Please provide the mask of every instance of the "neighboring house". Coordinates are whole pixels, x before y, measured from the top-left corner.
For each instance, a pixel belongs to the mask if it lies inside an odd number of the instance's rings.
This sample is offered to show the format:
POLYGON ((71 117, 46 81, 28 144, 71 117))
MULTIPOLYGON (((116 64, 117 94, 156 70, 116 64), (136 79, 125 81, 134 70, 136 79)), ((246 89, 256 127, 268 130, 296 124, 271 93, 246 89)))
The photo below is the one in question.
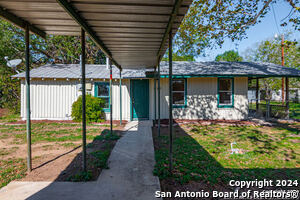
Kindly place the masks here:
MULTIPOLYGON (((174 108, 173 112, 174 118, 181 119, 219 119, 238 120, 247 119, 248 115, 248 78, 263 77, 300 77, 300 71, 295 69, 287 68, 277 65, 265 63, 233 62, 173 62, 173 102, 174 108)), ((35 120, 41 119, 60 120, 67 120, 71 119, 71 107, 73 102, 81 95, 80 86, 80 64, 49 64, 30 71, 31 81, 31 117, 35 120)), ((122 120, 149 119, 154 119, 154 77, 153 69, 141 70, 136 70, 124 69, 122 72, 122 120)), ((96 97, 102 98, 109 102, 109 69, 104 65, 86 65, 86 89, 89 94, 96 97)), ((168 62, 161 62, 161 94, 160 98, 161 106, 161 119, 168 119, 168 96, 169 92, 168 79, 168 62)), ((120 120, 120 105, 119 70, 113 66, 113 82, 112 91, 113 119, 120 120)), ((21 79, 21 117, 25 119, 25 73, 21 73, 12 77, 21 79)), ((110 111, 108 103, 104 110, 108 120, 110 111)))
MULTIPOLYGON (((300 102, 300 89, 296 88, 290 88, 289 93, 289 98, 291 102, 300 102)), ((281 89, 279 90, 272 90, 271 93, 271 101, 282 101, 282 91, 281 89)), ((248 101, 251 102, 255 102, 256 98, 256 89, 251 88, 251 90, 249 87, 248 94, 248 101)), ((261 95, 266 93, 265 90, 259 90, 259 101, 262 100, 264 100, 265 95, 261 95)))

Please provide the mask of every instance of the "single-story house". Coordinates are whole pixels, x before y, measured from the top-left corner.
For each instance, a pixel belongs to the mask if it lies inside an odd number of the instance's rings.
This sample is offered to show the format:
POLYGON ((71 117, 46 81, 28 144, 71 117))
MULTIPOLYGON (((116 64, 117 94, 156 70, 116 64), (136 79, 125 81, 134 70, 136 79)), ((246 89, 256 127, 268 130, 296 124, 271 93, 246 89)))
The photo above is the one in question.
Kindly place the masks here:
MULTIPOLYGON (((284 67, 278 65, 267 63, 233 62, 199 62, 175 61, 173 64, 173 115, 175 119, 217 119, 240 120, 247 119, 248 115, 248 79, 255 78, 280 77, 300 77, 300 71, 295 69, 284 67)), ((36 120, 46 119, 53 120, 71 120, 71 108, 72 104, 81 94, 80 76, 81 72, 79 64, 48 64, 30 71, 31 81, 31 119, 36 120)), ((150 119, 154 119, 155 108, 157 104, 155 101, 154 76, 153 70, 149 69, 140 70, 128 69, 122 70, 122 84, 121 88, 122 102, 122 120, 150 119)), ((102 98, 109 102, 109 69, 104 65, 86 65, 86 89, 89 94, 96 97, 102 98)), ((161 119, 168 119, 168 96, 169 92, 168 79, 168 62, 161 62, 161 94, 159 99, 161 104, 161 119)), ((120 120, 120 85, 119 81, 120 73, 118 69, 113 66, 112 75, 113 79, 112 94, 112 99, 113 111, 112 115, 114 120, 120 120)), ((12 76, 21 79, 21 116, 24 120, 26 116, 25 106, 26 104, 25 92, 25 72, 12 76)), ((111 116, 108 102, 105 110, 107 120, 111 116)))
MULTIPOLYGON (((289 91, 289 97, 290 101, 295 102, 300 102, 300 89, 298 88, 290 88, 289 91)), ((282 90, 280 89, 278 90, 274 90, 270 91, 271 93, 271 101, 278 101, 278 102, 282 101, 282 90)), ((254 88, 249 88, 248 93, 248 101, 251 102, 255 102, 256 98, 256 89, 254 88)), ((265 95, 266 91, 264 90, 259 90, 259 101, 265 99, 265 95)))

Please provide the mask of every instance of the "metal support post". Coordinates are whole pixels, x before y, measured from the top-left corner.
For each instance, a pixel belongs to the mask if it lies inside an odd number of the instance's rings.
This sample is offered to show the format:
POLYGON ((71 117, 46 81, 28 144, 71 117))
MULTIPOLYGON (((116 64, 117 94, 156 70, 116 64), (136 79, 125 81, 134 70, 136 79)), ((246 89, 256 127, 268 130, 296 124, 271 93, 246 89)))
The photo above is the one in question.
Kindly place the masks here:
POLYGON ((27 144, 27 168, 29 172, 32 170, 32 166, 31 143, 31 116, 30 105, 30 40, 29 25, 27 24, 25 28, 25 52, 26 72, 26 116, 27 144))
POLYGON ((286 94, 285 96, 286 100, 285 98, 286 104, 286 118, 289 119, 289 78, 287 77, 285 78, 286 90, 285 88, 286 94))
POLYGON ((113 132, 113 126, 112 115, 113 117, 112 112, 113 112, 112 107, 112 64, 111 60, 109 60, 110 72, 110 96, 109 100, 110 106, 110 134, 114 133, 113 132))
POLYGON ((122 79, 121 74, 122 76, 121 71, 120 69, 120 87, 119 85, 120 89, 120 125, 122 125, 122 79))
POLYGON ((157 101, 156 96, 156 70, 155 68, 154 75, 154 125, 156 125, 156 115, 157 117, 156 111, 157 107, 156 104, 157 106, 156 101, 157 101))
POLYGON ((172 85, 172 28, 169 33, 169 141, 169 171, 172 172, 173 156, 172 154, 173 152, 173 114, 172 116, 173 102, 172 85))
POLYGON ((259 106, 259 78, 256 78, 256 114, 258 112, 259 106))
POLYGON ((158 136, 160 136, 160 127, 161 129, 160 124, 160 63, 158 63, 158 136))
POLYGON ((82 153, 83 157, 83 171, 86 172, 87 170, 87 164, 86 159, 87 161, 86 146, 86 78, 85 59, 85 32, 82 28, 81 31, 81 60, 80 58, 81 64, 81 75, 82 93, 82 145, 83 149, 82 153))

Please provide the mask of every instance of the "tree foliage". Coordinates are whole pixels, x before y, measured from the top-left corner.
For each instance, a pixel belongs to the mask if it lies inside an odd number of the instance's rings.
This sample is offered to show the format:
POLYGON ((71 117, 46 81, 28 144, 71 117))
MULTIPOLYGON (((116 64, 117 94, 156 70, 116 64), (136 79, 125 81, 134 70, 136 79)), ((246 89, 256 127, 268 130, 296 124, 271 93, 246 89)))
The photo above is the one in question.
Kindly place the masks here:
POLYGON ((229 50, 231 51, 227 51, 222 54, 217 55, 215 59, 215 61, 222 61, 235 62, 239 62, 243 61, 243 59, 239 54, 239 53, 233 50, 229 50))
MULTIPOLYGON (((10 60, 19 58, 24 60, 23 61, 18 67, 18 71, 25 71, 25 65, 24 58, 25 54, 24 31, 11 24, 10 23, 0 19, 0 92, 0 107, 5 107, 14 109, 17 113, 19 111, 20 91, 19 81, 11 78, 16 72, 6 66, 5 56, 8 56, 10 60)), ((33 34, 30 35, 31 63, 31 69, 47 63, 63 63, 68 64, 80 62, 80 56, 81 52, 80 43, 80 36, 58 36, 48 35, 45 40, 33 34)), ((86 40, 86 62, 90 64, 101 64, 105 63, 105 56, 97 47, 91 39, 87 37, 86 40)))
MULTIPOLYGON (((281 47, 282 47, 280 39, 271 39, 260 42, 255 48, 247 49, 246 60, 250 61, 259 62, 265 62, 272 63, 280 65, 282 64, 281 55, 281 47)), ((284 41, 284 54, 285 66, 293 68, 300 69, 300 46, 298 41, 291 41, 287 34, 286 36, 284 36, 288 39, 284 41)), ((282 82, 280 78, 268 78, 260 80, 260 83, 265 91, 266 91, 267 96, 271 90, 277 90, 281 89, 282 82)), ((289 84, 291 88, 300 88, 300 82, 299 78, 290 78, 289 84)))
MULTIPOLYGON (((172 60, 175 61, 195 61, 195 59, 193 55, 181 54, 177 51, 175 52, 173 52, 172 55, 172 60)), ((169 59, 169 55, 168 50, 167 50, 163 58, 162 57, 162 61, 168 61, 169 59)))
MULTIPOLYGON (((246 37, 246 30, 252 26, 260 22, 270 10, 270 6, 279 0, 217 0, 213 1, 207 0, 194 0, 188 12, 181 25, 178 33, 176 37, 175 43, 181 53, 185 53, 191 55, 197 55, 204 54, 206 48, 212 48, 216 46, 222 46, 226 38, 230 38, 233 41, 240 40, 246 37)), ((293 24, 295 30, 300 31, 300 19, 299 15, 300 11, 299 4, 299 0, 283 0, 290 5, 292 9, 290 14, 283 20, 281 25, 285 26, 289 23, 293 24)))

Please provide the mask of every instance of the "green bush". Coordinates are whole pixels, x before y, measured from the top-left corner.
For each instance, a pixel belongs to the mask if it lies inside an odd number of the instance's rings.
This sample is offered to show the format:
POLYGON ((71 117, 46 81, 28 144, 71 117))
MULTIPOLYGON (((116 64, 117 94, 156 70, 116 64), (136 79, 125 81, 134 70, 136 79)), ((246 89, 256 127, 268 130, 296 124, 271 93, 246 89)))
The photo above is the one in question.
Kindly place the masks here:
MULTIPOLYGON (((86 95, 86 118, 87 122, 100 122, 104 120, 104 115, 103 108, 105 104, 105 102, 103 99, 95 97, 93 97, 90 95, 86 95)), ((78 122, 82 121, 82 96, 81 96, 73 103, 72 107, 72 111, 71 115, 73 119, 73 120, 78 122)))

